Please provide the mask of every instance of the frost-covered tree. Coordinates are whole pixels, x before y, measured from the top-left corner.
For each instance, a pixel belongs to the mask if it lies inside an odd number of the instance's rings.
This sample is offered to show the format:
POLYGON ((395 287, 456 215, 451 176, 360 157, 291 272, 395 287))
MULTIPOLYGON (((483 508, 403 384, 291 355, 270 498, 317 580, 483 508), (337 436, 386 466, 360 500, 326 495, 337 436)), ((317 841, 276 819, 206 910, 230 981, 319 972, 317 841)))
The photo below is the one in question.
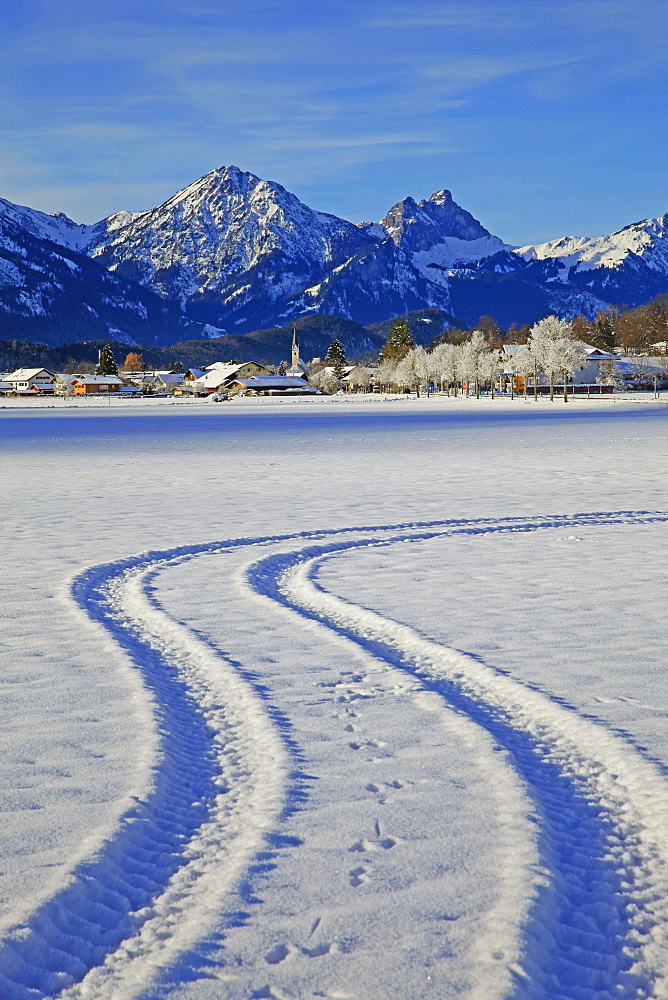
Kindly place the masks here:
POLYGON ((440 383, 441 389, 447 384, 448 396, 450 392, 450 385, 453 385, 455 397, 458 393, 458 383, 460 375, 461 346, 445 342, 436 346, 429 356, 430 376, 440 383))
POLYGON ((397 364, 395 379, 398 385, 414 390, 419 398, 420 389, 427 389, 429 378, 429 363, 427 354, 422 347, 415 347, 407 353, 405 357, 397 364))
POLYGON ((322 368, 310 374, 309 379, 310 384, 325 392, 334 393, 340 388, 340 383, 334 376, 332 368, 322 368))
POLYGON ((511 373, 512 395, 514 392, 515 378, 518 376, 523 379, 524 398, 527 398, 528 381, 531 376, 536 377, 536 362, 533 355, 527 346, 523 345, 518 351, 512 353, 505 363, 506 370, 511 373))
POLYGON ((485 337, 481 331, 474 331, 470 339, 461 348, 460 364, 461 376, 467 383, 467 395, 470 383, 475 383, 476 389, 476 397, 479 398, 481 380, 489 379, 489 364, 488 357, 491 353, 485 337))
POLYGON ((498 352, 494 350, 484 352, 479 356, 478 365, 479 380, 483 383, 489 381, 491 388, 491 394, 493 399, 495 395, 496 381, 499 375, 499 367, 498 352))
POLYGON ((550 401, 554 399, 554 385, 556 376, 577 367, 575 359, 584 353, 583 349, 576 344, 572 337, 572 328, 570 323, 551 314, 533 325, 528 344, 537 366, 548 378, 550 389, 550 401))
POLYGON ((381 389, 396 385, 396 376, 397 362, 392 359, 387 359, 379 363, 376 372, 376 382, 381 389))
POLYGON ((95 371, 96 375, 110 376, 118 376, 118 369, 111 346, 107 343, 100 351, 97 365, 95 371))
POLYGON ((287 371, 287 361, 282 360, 278 367, 277 374, 280 376, 285 376, 287 371))
POLYGON ((559 361, 559 369, 563 377, 563 396, 564 402, 568 401, 567 389, 569 381, 575 371, 583 367, 586 362, 587 358, 586 350, 582 344, 572 339, 565 339, 560 345, 558 363, 559 361))
POLYGON ((365 365, 358 365, 352 369, 347 378, 347 382, 350 387, 357 389, 365 388, 370 384, 372 376, 371 372, 365 365))
POLYGON ((388 338, 381 349, 378 360, 379 364, 388 360, 393 360, 397 363, 402 360, 415 345, 410 326, 406 320, 399 319, 394 322, 390 330, 388 338))
POLYGON ((599 373, 596 379, 596 383, 602 385, 613 385, 617 388, 623 387, 624 381, 616 361, 610 359, 599 362, 599 373))

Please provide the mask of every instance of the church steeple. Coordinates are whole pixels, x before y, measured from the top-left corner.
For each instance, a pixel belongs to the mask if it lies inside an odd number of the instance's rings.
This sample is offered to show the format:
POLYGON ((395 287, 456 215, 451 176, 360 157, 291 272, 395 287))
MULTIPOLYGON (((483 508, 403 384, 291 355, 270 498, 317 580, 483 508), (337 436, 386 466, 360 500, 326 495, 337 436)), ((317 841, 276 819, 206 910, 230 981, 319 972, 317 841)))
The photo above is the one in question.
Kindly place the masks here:
POLYGON ((299 364, 299 345, 296 327, 296 323, 293 327, 292 350, 292 354, 291 367, 294 368, 299 364))

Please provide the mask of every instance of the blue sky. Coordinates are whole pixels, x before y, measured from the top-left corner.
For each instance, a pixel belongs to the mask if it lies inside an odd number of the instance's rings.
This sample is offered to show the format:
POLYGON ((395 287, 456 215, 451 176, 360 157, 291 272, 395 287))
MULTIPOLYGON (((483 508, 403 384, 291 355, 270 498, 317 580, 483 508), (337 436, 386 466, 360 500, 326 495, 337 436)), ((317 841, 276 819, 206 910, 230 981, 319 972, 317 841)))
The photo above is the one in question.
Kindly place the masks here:
POLYGON ((444 186, 491 231, 512 243, 536 242, 567 234, 596 235, 668 211, 668 138, 665 125, 668 100, 668 5, 662 0, 489 0, 405 2, 366 0, 244 0, 57 0, 26 0, 3 5, 0 197, 49 212, 64 211, 77 221, 93 221, 120 209, 136 211, 152 207, 212 168, 228 163, 281 183, 313 207, 357 221, 381 218, 392 204, 409 194, 419 200, 444 186))

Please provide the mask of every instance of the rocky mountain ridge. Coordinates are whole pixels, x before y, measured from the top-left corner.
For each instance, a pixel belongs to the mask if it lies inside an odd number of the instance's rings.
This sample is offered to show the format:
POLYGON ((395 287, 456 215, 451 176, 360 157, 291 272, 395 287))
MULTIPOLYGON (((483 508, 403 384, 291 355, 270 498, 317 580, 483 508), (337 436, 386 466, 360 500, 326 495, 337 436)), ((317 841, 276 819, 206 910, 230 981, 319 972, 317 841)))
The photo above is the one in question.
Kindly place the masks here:
POLYGON ((52 216, 0 200, 0 337, 12 329, 51 344, 108 335, 127 343, 166 344, 177 340, 247 334, 260 328, 279 327, 305 314, 331 314, 366 325, 413 310, 436 307, 456 322, 472 325, 482 313, 494 316, 501 325, 534 321, 551 311, 566 317, 581 312, 590 317, 609 303, 636 305, 668 289, 668 216, 636 224, 609 236, 591 239, 570 237, 535 246, 513 247, 491 233, 443 189, 418 202, 409 196, 392 207, 380 222, 355 224, 310 208, 279 184, 232 166, 215 169, 149 211, 137 213, 120 212, 92 225, 79 225, 60 213, 52 216))

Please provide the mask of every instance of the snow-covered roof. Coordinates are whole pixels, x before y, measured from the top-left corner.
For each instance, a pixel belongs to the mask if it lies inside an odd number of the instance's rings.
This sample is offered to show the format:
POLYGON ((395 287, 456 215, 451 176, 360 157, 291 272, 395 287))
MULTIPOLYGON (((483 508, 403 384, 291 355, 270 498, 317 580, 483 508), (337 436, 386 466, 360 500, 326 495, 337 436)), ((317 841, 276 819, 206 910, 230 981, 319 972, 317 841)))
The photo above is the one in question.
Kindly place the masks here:
POLYGON ((219 363, 214 367, 209 366, 204 375, 190 384, 195 388, 214 389, 233 378, 235 374, 248 365, 257 363, 248 361, 243 363, 225 364, 219 363))
POLYGON ((232 361, 230 362, 215 362, 205 367, 204 371, 211 371, 215 369, 231 369, 235 370, 241 367, 248 362, 239 363, 232 361))
POLYGON ((81 375, 76 377, 72 380, 80 384, 91 385, 105 385, 122 384, 122 380, 116 376, 110 375, 105 376, 101 375, 81 375))
MULTIPOLYGON (((602 360, 614 360, 618 358, 617 354, 607 352, 599 348, 581 341, 575 342, 582 348, 591 360, 601 359, 602 360)), ((502 350, 506 355, 511 356, 528 345, 518 344, 504 344, 502 350)))
POLYGON ((155 376, 156 380, 160 380, 165 384, 177 384, 181 382, 184 376, 183 373, 159 372, 155 376))
MULTIPOLYGON (((346 365, 342 368, 343 374, 342 378, 344 379, 353 372, 357 368, 366 366, 346 365)), ((329 375, 334 375, 334 366, 326 366, 323 370, 329 375)))
POLYGON ((256 376, 245 379, 237 379, 234 383, 250 389, 285 389, 294 388, 305 389, 309 391, 317 391, 314 387, 310 387, 301 377, 293 376, 256 376))
POLYGON ((644 369, 645 371, 654 370, 658 372, 662 372, 666 371, 667 359, 663 356, 628 356, 616 360, 616 367, 623 372, 638 372, 644 369))
POLYGON ((591 346, 580 342, 580 344, 584 349, 588 357, 593 360, 597 359, 606 360, 616 360, 619 356, 615 353, 608 352, 600 348, 591 346))
POLYGON ((351 382, 354 376, 358 376, 365 374, 370 379, 376 375, 378 369, 371 368, 365 365, 359 365, 353 367, 342 379, 343 382, 351 382))
POLYGON ((294 373, 308 373, 308 366, 305 362, 298 358, 296 364, 290 366, 287 370, 287 374, 291 375, 294 373))
POLYGON ((14 372, 6 376, 5 375, 5 380, 11 382, 18 382, 27 381, 43 373, 44 373, 54 378, 54 373, 44 368, 20 368, 14 372))

